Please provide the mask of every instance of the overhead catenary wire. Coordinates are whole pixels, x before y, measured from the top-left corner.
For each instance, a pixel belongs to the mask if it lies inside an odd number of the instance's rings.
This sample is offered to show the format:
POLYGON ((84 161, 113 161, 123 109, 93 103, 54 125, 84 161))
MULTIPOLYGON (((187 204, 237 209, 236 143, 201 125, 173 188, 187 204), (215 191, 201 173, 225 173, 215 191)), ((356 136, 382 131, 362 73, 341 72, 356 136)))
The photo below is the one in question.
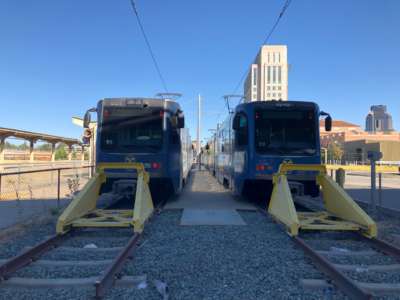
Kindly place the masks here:
POLYGON ((148 47, 150 53, 152 57, 154 63, 159 75, 165 89, 167 93, 169 93, 162 76, 156 61, 152 51, 145 33, 142 25, 139 18, 137 10, 135 4, 133 0, 130 0, 131 3, 134 10, 139 24, 144 37, 148 47))
MULTIPOLYGON (((265 45, 269 39, 272 34, 274 30, 278 24, 281 18, 287 9, 290 4, 292 0, 286 0, 286 2, 275 24, 268 35, 263 43, 263 45, 265 45)), ((232 95, 234 95, 236 91, 245 78, 249 72, 252 66, 256 61, 260 52, 261 51, 259 51, 247 70, 246 71, 234 90, 231 94, 232 95)), ((229 97, 226 101, 225 105, 221 111, 221 113, 217 116, 217 120, 214 126, 214 127, 217 125, 220 115, 228 105, 230 99, 229 97)), ((238 104, 239 104, 241 100, 239 100, 238 104)))

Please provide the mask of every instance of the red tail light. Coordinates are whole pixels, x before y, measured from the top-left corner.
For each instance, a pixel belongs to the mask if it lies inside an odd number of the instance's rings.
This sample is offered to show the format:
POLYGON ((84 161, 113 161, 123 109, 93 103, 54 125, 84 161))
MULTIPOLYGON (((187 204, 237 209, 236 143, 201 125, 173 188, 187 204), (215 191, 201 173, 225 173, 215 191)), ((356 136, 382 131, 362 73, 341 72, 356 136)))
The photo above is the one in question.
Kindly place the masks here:
POLYGON ((265 166, 263 165, 260 166, 262 172, 263 171, 265 170, 265 166))
POLYGON ((157 167, 157 163, 153 163, 153 169, 156 169, 157 167))

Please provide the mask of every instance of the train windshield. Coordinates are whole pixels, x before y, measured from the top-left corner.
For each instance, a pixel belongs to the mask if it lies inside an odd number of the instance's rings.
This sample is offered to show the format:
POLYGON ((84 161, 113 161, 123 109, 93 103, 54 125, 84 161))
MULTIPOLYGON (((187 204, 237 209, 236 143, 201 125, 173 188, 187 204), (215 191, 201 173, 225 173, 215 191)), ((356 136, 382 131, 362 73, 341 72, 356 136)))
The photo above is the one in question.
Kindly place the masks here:
POLYGON ((255 109, 255 148, 257 152, 261 154, 278 155, 284 155, 289 154, 299 156, 311 156, 317 153, 317 134, 315 117, 315 113, 311 110, 275 110, 255 109))
POLYGON ((164 113, 163 109, 121 108, 105 108, 103 114, 101 128, 100 148, 102 152, 111 153, 155 153, 162 151, 163 133, 163 117, 164 113))

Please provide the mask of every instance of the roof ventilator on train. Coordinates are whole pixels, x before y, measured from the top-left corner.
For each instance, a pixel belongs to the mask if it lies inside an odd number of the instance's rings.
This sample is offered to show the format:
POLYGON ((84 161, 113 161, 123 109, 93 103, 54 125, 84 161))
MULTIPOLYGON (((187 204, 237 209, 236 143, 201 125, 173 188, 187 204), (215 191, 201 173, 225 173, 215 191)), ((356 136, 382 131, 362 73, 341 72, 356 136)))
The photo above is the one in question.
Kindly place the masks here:
POLYGON ((358 205, 327 173, 326 165, 297 165, 293 164, 289 165, 281 164, 278 173, 273 174, 273 182, 274 186, 268 210, 276 222, 285 224, 287 232, 290 236, 298 235, 299 229, 318 230, 346 230, 359 231, 366 237, 371 238, 377 236, 377 227, 375 223, 358 205), (301 170, 318 171, 316 178, 316 183, 322 187, 327 212, 296 212, 291 191, 286 175, 295 170, 301 170))
POLYGON ((148 184, 149 182, 149 173, 145 171, 144 167, 142 163, 99 163, 96 172, 66 209, 57 221, 56 231, 63 234, 66 233, 74 227, 128 227, 132 225, 135 233, 141 233, 144 227, 144 223, 150 218, 154 208, 148 184), (131 196, 135 195, 135 201, 134 210, 109 210, 95 209, 101 184, 106 182, 106 176, 105 169, 132 169, 137 170, 138 175, 137 180, 122 180, 115 182, 114 187, 118 194, 124 194, 127 196, 131 196))

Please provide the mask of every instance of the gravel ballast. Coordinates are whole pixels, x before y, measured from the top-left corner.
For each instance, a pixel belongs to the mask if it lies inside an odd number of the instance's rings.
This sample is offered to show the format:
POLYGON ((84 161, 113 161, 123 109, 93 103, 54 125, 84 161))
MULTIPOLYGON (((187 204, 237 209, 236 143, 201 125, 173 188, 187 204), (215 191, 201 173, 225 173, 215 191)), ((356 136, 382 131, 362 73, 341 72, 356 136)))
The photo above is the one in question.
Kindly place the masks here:
POLYGON ((13 277, 25 278, 44 279, 53 279, 64 278, 62 279, 71 278, 87 278, 99 276, 107 267, 24 267, 13 274, 13 277))
MULTIPOLYGON (((167 283, 170 291, 170 300, 177 299, 310 299, 348 299, 343 293, 335 293, 305 290, 299 286, 299 279, 325 279, 320 270, 305 268, 290 268, 288 264, 302 265, 307 262, 306 254, 294 245, 289 236, 275 222, 258 212, 239 212, 247 226, 180 226, 182 211, 164 212, 153 218, 143 232, 142 246, 134 253, 133 258, 120 273, 127 276, 147 275, 148 288, 143 290, 130 289, 124 290, 110 290, 104 299, 162 299, 161 295, 150 284, 154 278, 167 283)), ((98 276, 106 267, 74 267, 25 267, 15 273, 15 277, 50 278, 84 278, 98 276)), ((348 234, 330 232, 325 234, 306 233, 304 237, 309 245, 320 250, 329 250, 330 246, 345 248, 351 251, 368 251, 372 248, 359 242, 341 243, 339 239, 346 240, 352 239, 348 234), (333 240, 338 240, 337 244, 320 244, 318 240, 333 240)), ((88 291, 21 291, 8 291, 0 290, 0 299, 89 299, 93 293, 88 291)), ((33 245, 43 240, 45 236, 54 234, 56 218, 32 230, 27 236, 19 238, 0 247, 0 258, 10 258, 13 250, 1 251, 11 246, 19 250, 28 245, 33 245)), ((39 258, 49 260, 86 261, 93 260, 97 261, 113 259, 118 252, 94 252, 50 251, 39 258)), ((91 242, 90 238, 107 237, 125 237, 127 242, 132 232, 126 231, 84 231, 79 234, 79 239, 70 239, 61 246, 81 248, 91 242)), ((342 256, 326 256, 331 262, 341 264, 379 265, 398 263, 395 259, 384 255, 372 257, 342 256)), ((400 278, 396 272, 373 272, 367 273, 345 272, 351 277, 361 282, 398 282, 400 278), (372 274, 379 274, 376 280, 372 274)), ((97 239, 92 242, 99 247, 122 247, 126 241, 102 242, 97 239)), ((400 299, 398 295, 375 295, 372 299, 400 299)))

